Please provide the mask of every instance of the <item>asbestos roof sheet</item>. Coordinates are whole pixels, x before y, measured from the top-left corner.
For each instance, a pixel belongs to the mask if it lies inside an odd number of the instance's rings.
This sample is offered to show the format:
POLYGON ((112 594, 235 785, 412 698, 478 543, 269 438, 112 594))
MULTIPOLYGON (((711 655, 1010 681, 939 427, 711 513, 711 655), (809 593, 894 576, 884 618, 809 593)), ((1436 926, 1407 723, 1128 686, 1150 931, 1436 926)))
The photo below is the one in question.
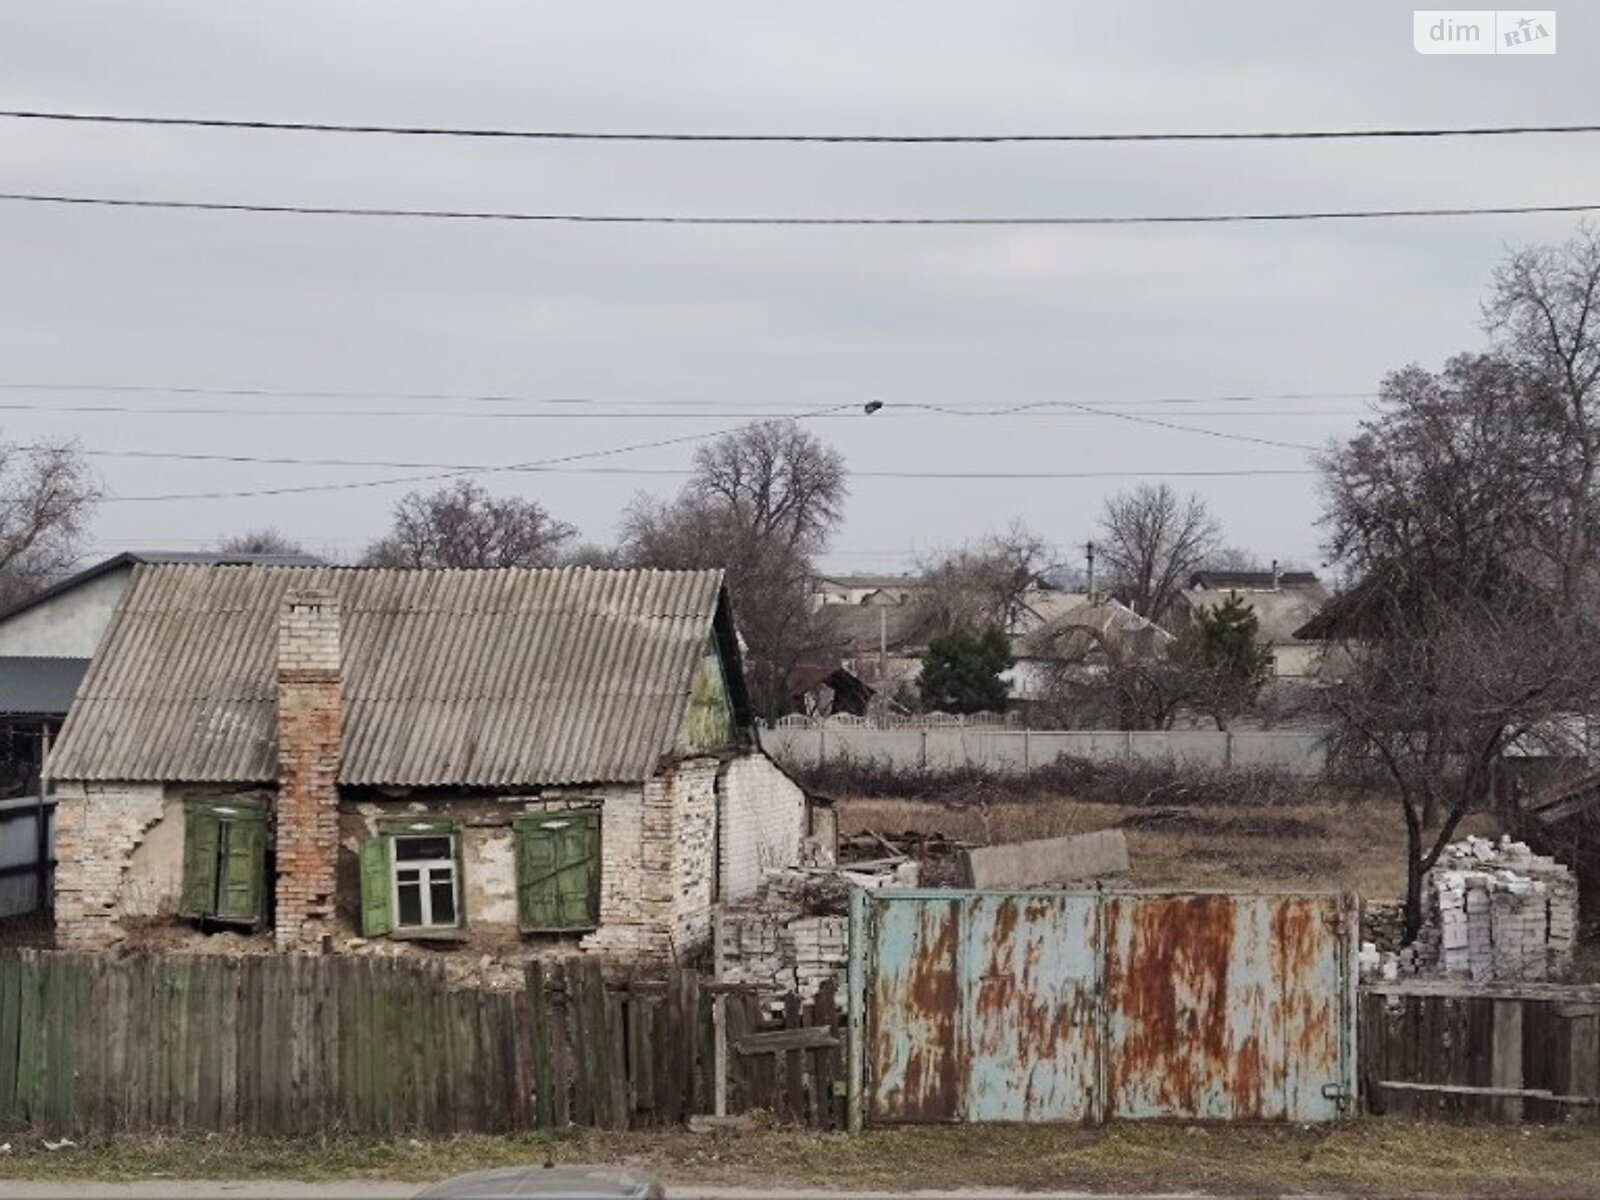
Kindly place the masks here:
POLYGON ((693 679, 724 598, 721 571, 514 569, 482 571, 148 565, 137 567, 51 755, 56 779, 263 782, 276 778, 276 644, 279 613, 290 590, 330 592, 340 601, 344 736, 340 781, 347 785, 500 786, 641 781, 677 743, 693 679))

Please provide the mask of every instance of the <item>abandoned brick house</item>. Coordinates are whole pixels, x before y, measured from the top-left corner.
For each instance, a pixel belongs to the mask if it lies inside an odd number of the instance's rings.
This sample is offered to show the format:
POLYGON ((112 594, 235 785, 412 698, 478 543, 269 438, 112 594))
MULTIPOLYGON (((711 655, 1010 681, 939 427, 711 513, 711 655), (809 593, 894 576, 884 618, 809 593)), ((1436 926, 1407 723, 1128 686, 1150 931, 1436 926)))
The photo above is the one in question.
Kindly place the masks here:
POLYGON ((59 801, 55 915, 61 945, 107 947, 140 921, 267 931, 280 949, 341 949, 358 936, 611 955, 659 962, 681 958, 707 942, 715 904, 754 892, 764 871, 795 863, 810 828, 805 793, 755 749, 730 603, 721 572, 569 569, 472 571, 141 565, 113 615, 50 759, 59 801))

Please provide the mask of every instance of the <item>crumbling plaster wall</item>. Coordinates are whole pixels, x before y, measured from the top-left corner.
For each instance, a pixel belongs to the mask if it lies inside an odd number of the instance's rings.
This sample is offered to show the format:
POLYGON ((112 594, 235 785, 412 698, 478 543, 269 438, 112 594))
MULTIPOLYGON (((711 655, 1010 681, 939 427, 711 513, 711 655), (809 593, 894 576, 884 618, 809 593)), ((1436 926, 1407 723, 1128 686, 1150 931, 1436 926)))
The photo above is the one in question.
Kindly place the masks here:
POLYGON ((110 947, 125 936, 122 919, 131 916, 148 916, 175 910, 182 881, 183 803, 159 783, 64 783, 57 787, 56 833, 55 916, 58 943, 68 948, 95 949, 110 947), (139 852, 154 832, 154 846, 139 852))
MULTIPOLYGON (((638 924, 637 894, 640 797, 637 787, 611 785, 583 790, 553 789, 534 796, 418 793, 392 799, 343 800, 340 808, 340 908, 342 921, 351 933, 359 932, 359 850, 362 843, 379 832, 380 819, 418 815, 451 817, 460 820, 465 925, 462 932, 469 942, 476 933, 499 939, 517 933, 518 919, 513 820, 517 815, 599 805, 601 813, 600 927, 638 924)), ((578 948, 579 936, 541 935, 537 941, 569 950, 578 948)))
POLYGON ((272 791, 226 786, 67 782, 58 786, 55 916, 58 944, 68 948, 103 949, 126 937, 125 918, 175 918, 182 898, 187 800, 198 799, 222 803, 244 799, 267 804, 272 791))

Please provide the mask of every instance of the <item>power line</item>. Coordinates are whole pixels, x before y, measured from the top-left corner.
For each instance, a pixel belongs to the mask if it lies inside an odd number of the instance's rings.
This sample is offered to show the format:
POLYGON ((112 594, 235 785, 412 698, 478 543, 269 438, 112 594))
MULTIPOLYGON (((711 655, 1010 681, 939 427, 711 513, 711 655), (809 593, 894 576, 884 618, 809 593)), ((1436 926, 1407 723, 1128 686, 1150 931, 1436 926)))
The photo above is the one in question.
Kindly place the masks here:
MULTIPOLYGON (((851 478, 908 481, 1011 481, 1034 482, 1133 478, 1209 478, 1304 477, 1318 474, 1316 470, 1259 468, 1174 470, 1138 468, 1119 470, 1053 471, 850 471, 851 478)), ((694 474, 688 469, 577 467, 550 467, 531 465, 484 466, 459 467, 447 474, 420 478, 437 480, 475 474, 500 473, 567 475, 602 475, 686 478, 694 474)), ((352 490, 416 480, 384 480, 327 485, 230 492, 104 496, 101 503, 159 502, 253 498, 329 490, 352 490)))
MULTIPOLYGON (((709 409, 699 411, 568 411, 544 412, 513 410, 470 411, 427 409, 254 408, 250 407, 138 406, 107 404, 59 404, 0 402, 0 412, 36 412, 89 415, 264 417, 273 418, 432 419, 503 421, 692 420, 742 419, 777 421, 824 415, 819 409, 752 411, 709 409)), ((1073 417, 1085 415, 1132 416, 1095 406, 1056 401, 999 410, 964 409, 911 402, 886 406, 884 411, 900 416, 952 416, 964 418, 1073 417)), ((1252 409, 1212 410, 1183 408, 1187 416, 1232 418, 1317 417, 1362 415, 1366 409, 1252 409)), ((860 413, 830 412, 827 419, 859 419, 860 413)))
MULTIPOLYGON (((234 464, 485 472, 508 471, 512 472, 663 477, 689 477, 695 473, 687 468, 601 467, 574 468, 523 464, 504 465, 454 462, 257 455, 204 452, 121 450, 83 450, 87 457, 230 463, 234 464)), ((1124 471, 908 471, 896 470, 851 470, 851 477, 909 479, 1066 479, 1128 474, 1124 471)), ((1260 468, 1239 470, 1203 469, 1158 472, 1163 475, 1226 476, 1240 475, 1315 474, 1309 470, 1260 468)))
MULTIPOLYGON (((717 430, 564 455, 521 463, 483 467, 455 468, 436 473, 391 477, 385 479, 206 493, 175 493, 141 496, 107 497, 107 500, 134 501, 180 501, 264 497, 317 492, 338 492, 416 483, 436 482, 482 474, 524 471, 645 450, 705 441, 738 432, 748 425, 740 425, 717 430)), ((824 416, 840 410, 857 407, 853 402, 793 418, 798 420, 824 416)))
POLYGON ((455 127, 132 115, 32 110, 0 110, 0 118, 70 123, 449 138, 616 142, 847 144, 929 145, 936 144, 1210 142, 1259 141, 1416 139, 1578 134, 1600 132, 1600 124, 1546 124, 1495 126, 1353 128, 1313 130, 1122 133, 868 134, 593 131, 455 127))
MULTIPOLYGON (((378 390, 294 389, 178 384, 0 381, 0 391, 33 391, 51 393, 100 392, 120 394, 159 394, 269 399, 324 399, 583 406, 611 405, 648 407, 662 406, 726 408, 737 405, 794 408, 794 402, 745 397, 733 401, 698 398, 660 398, 655 400, 623 397, 545 396, 495 392, 473 392, 378 390)), ((1376 391, 1297 391, 1258 393, 1229 393, 1199 396, 1154 396, 1145 398, 1096 400, 1097 407, 1135 407, 1224 403, 1244 403, 1371 399, 1379 398, 1376 391)), ((1021 403, 935 405, 916 402, 891 402, 894 409, 914 407, 960 414, 1003 414, 1055 407, 1062 402, 1050 400, 1021 403)), ((230 409, 239 412, 254 412, 248 409, 230 409)))
POLYGON ((1570 214, 1600 211, 1600 203, 1533 205, 1195 214, 1079 216, 937 217, 836 217, 559 213, 383 207, 359 207, 199 201, 32 193, 0 193, 0 201, 86 207, 266 214, 556 224, 783 227, 1043 227, 1267 223, 1502 215, 1570 214))

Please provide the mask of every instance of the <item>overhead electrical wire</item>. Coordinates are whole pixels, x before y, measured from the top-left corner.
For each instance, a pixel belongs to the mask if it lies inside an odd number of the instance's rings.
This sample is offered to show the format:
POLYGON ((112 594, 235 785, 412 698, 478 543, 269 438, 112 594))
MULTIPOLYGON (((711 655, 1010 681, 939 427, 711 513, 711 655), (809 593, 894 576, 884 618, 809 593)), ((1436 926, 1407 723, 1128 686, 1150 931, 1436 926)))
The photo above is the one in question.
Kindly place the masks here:
MULTIPOLYGON (((535 473, 667 477, 687 477, 695 473, 687 468, 597 467, 550 467, 515 464, 505 465, 454 462, 232 454, 218 452, 157 451, 83 449, 86 457, 234 463, 239 464, 484 472, 508 471, 535 473)), ((1128 471, 1032 471, 850 470, 852 477, 910 479, 1060 479, 1126 475, 1128 471)), ((1293 475, 1317 473, 1306 469, 1253 468, 1249 469, 1202 469, 1163 471, 1157 473, 1178 476, 1293 475)))
POLYGON ((1524 124, 1493 126, 1397 127, 1248 131, 1043 133, 1027 132, 948 134, 773 133, 551 130, 481 127, 456 127, 119 114, 49 110, 0 110, 0 118, 43 122, 446 138, 608 142, 974 145, 1017 143, 1104 143, 1423 139, 1600 133, 1600 124, 1524 124))
MULTIPOLYGON (((1319 472, 1307 468, 1289 469, 1256 468, 1171 470, 1138 468, 1074 471, 896 471, 862 470, 850 472, 851 478, 922 481, 1005 481, 1036 482, 1127 478, 1227 478, 1313 476, 1319 472)), ((684 478, 694 475, 691 470, 681 469, 524 466, 475 466, 454 468, 449 474, 427 478, 441 479, 491 473, 509 473, 684 478)), ((251 491, 136 495, 106 495, 99 503, 161 502, 250 498, 331 490, 353 490, 401 481, 388 480, 369 483, 352 482, 335 485, 281 488, 251 491)))
MULTIPOLYGON (((466 411, 433 409, 251 408, 22 403, 0 401, 0 412, 38 412, 88 415, 183 416, 362 419, 434 419, 503 421, 686 420, 746 419, 778 421, 816 413, 777 410, 752 412, 733 409, 708 409, 701 411, 567 411, 545 412, 513 410, 466 411)), ((946 406, 914 403, 896 404, 892 409, 900 416, 952 416, 962 418, 1065 417, 1118 414, 1116 410, 1064 402, 1049 402, 1004 410, 964 410, 946 406)), ((1186 416, 1232 418, 1294 418, 1362 415, 1366 409, 1254 409, 1210 410, 1182 408, 1186 416)), ((841 412, 828 414, 833 419, 853 419, 854 414, 841 412)))
MULTIPOLYGON (((506 393, 440 392, 381 390, 290 389, 182 384, 131 384, 10 381, 0 380, 0 392, 152 394, 265 399, 310 399, 445 402, 566 406, 631 406, 643 411, 628 416, 656 415, 648 410, 669 407, 702 407, 726 410, 742 407, 795 408, 794 401, 741 397, 736 399, 672 398, 647 399, 623 397, 544 396, 506 393)), ((1373 391, 1299 391, 1105 399, 1092 402, 1099 408, 1342 400, 1373 400, 1381 394, 1373 391)), ((1020 402, 940 404, 895 401, 892 410, 914 409, 959 415, 1002 416, 1062 406, 1061 400, 1020 402)), ((280 411, 273 409, 234 408, 225 411, 253 414, 280 411)), ((168 411, 127 406, 126 412, 168 411)))
POLYGON ((1079 227, 1253 223, 1291 223, 1321 221, 1456 217, 1495 215, 1569 214, 1600 211, 1600 203, 1586 203, 1195 214, 1072 216, 772 216, 575 213, 282 204, 134 198, 41 193, 0 192, 0 201, 46 205, 205 212, 557 224, 767 227, 1079 227))
MULTIPOLYGON (((529 471, 540 468, 652 449, 710 440, 748 428, 747 423, 710 432, 702 432, 512 464, 452 469, 437 473, 392 477, 383 479, 308 485, 295 485, 249 490, 194 493, 176 493, 136 496, 105 497, 103 501, 180 501, 249 498, 320 492, 338 492, 417 483, 435 482, 484 474, 529 471)), ((853 402, 795 416, 795 420, 811 419, 858 406, 853 402)))

